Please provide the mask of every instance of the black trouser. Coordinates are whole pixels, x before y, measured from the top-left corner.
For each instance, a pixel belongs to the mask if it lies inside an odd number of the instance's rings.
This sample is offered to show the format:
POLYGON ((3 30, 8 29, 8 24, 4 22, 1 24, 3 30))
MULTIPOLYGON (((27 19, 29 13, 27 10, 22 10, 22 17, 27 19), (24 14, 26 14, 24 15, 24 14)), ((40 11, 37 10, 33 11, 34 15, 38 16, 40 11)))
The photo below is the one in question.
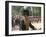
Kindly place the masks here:
MULTIPOLYGON (((28 29, 30 28, 26 29, 26 25, 24 25, 24 21, 20 22, 22 23, 22 30, 30 30, 28 29)), ((33 29, 31 30, 36 30, 36 28, 30 23, 29 22, 29 27, 33 29)))
POLYGON ((36 29, 30 22, 29 24, 30 28, 32 28, 33 30, 37 30, 36 29))

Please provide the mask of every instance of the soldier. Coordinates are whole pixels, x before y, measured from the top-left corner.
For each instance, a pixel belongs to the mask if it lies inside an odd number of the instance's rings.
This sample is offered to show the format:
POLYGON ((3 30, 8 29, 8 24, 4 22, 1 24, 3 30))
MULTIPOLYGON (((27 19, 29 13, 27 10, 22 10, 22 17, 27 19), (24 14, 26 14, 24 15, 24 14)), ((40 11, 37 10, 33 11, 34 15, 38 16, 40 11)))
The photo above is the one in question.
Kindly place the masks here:
POLYGON ((21 22, 22 26, 22 30, 29 30, 29 27, 33 29, 33 30, 37 30, 36 29, 31 23, 29 20, 29 12, 26 8, 26 10, 23 10, 23 20, 21 22))

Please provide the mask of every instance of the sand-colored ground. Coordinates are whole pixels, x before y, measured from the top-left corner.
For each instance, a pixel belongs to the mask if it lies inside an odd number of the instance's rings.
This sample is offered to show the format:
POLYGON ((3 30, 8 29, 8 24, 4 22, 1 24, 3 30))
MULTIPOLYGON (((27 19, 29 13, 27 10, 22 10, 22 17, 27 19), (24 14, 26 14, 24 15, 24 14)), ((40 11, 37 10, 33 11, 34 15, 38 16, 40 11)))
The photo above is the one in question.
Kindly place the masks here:
MULTIPOLYGON (((34 22, 31 24, 38 30, 42 29, 41 28, 41 23, 39 21, 38 23, 34 22)), ((30 27, 29 30, 32 30, 30 27)))

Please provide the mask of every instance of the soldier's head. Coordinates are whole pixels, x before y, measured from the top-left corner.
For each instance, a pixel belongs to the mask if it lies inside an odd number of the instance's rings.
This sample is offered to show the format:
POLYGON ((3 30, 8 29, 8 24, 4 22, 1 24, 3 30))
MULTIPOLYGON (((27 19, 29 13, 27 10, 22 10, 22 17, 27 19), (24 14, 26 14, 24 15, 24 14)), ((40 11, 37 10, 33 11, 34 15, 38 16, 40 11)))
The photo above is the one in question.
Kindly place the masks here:
POLYGON ((29 10, 25 9, 27 10, 23 10, 23 16, 29 16, 29 10))

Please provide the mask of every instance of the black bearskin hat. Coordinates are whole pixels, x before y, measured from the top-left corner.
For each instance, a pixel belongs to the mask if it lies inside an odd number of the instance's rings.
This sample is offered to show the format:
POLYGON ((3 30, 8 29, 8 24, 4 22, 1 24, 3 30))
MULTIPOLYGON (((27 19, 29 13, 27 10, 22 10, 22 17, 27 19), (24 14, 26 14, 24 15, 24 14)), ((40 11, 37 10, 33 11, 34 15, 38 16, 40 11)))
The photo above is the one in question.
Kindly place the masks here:
POLYGON ((27 10, 23 10, 23 16, 26 16, 24 15, 29 16, 29 10, 25 9, 27 10))

